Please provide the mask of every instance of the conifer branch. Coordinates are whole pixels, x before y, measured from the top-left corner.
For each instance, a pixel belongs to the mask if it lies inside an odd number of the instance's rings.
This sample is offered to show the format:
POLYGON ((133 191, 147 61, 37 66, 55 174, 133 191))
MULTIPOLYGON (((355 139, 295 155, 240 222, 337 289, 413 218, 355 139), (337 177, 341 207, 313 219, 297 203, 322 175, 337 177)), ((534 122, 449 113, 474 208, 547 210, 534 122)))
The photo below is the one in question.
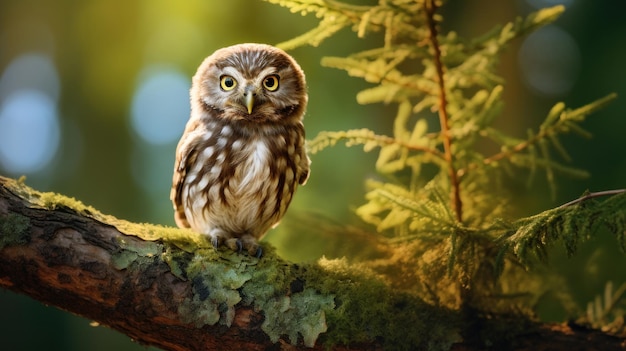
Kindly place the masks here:
POLYGON ((514 145, 506 147, 502 151, 485 158, 479 163, 471 163, 466 167, 458 170, 457 175, 462 178, 468 171, 478 168, 481 165, 486 166, 507 159, 511 159, 515 154, 519 154, 525 151, 531 147, 538 144, 543 140, 550 139, 555 146, 559 150, 560 144, 555 143, 557 135, 571 132, 575 132, 585 137, 589 137, 589 133, 583 130, 577 123, 582 121, 590 114, 605 106, 617 97, 616 93, 612 93, 589 104, 574 110, 563 111, 564 105, 561 103, 556 104, 540 127, 538 132, 532 134, 529 138, 514 145))
POLYGON ((579 244, 598 232, 602 226, 615 235, 622 251, 626 251, 626 189, 619 189, 585 194, 577 199, 555 208, 547 210, 529 217, 522 218, 510 223, 501 222, 493 228, 497 231, 505 231, 498 240, 501 244, 501 251, 495 267, 502 267, 504 252, 511 250, 514 255, 524 264, 528 266, 531 262, 530 258, 535 257, 542 261, 547 259, 549 246, 559 241, 563 243, 568 255, 573 255, 576 251, 579 244), (603 201, 586 201, 594 198, 611 195, 603 201))
POLYGON ((443 64, 441 58, 441 51, 437 37, 438 33, 436 26, 435 14, 438 7, 436 0, 430 0, 425 2, 425 11, 430 35, 429 40, 434 52, 433 58, 436 69, 438 81, 439 95, 438 109, 443 141, 445 159, 448 165, 448 169, 451 185, 451 197, 456 219, 461 224, 463 220, 462 203, 460 196, 460 186, 459 179, 454 164, 451 135, 449 129, 449 119, 447 111, 447 102, 445 85, 443 64))
POLYGON ((313 153, 317 153, 327 147, 334 146, 337 142, 345 140, 347 146, 352 146, 358 144, 362 144, 367 151, 377 146, 394 145, 398 145, 408 150, 430 154, 441 160, 445 160, 445 155, 439 150, 425 146, 403 141, 389 136, 375 134, 373 131, 366 129, 358 129, 356 130, 351 130, 335 132, 321 132, 313 139, 308 142, 308 150, 313 153))
MULTIPOLYGON (((494 163, 501 160, 509 158, 515 154, 522 152, 532 145, 536 144, 540 140, 544 139, 547 135, 547 131, 545 130, 536 134, 529 139, 522 142, 510 148, 504 150, 491 156, 487 157, 482 160, 482 165, 486 166, 494 163)), ((480 165, 477 163, 472 163, 466 167, 458 170, 459 177, 463 176, 469 171, 477 168, 480 165)))

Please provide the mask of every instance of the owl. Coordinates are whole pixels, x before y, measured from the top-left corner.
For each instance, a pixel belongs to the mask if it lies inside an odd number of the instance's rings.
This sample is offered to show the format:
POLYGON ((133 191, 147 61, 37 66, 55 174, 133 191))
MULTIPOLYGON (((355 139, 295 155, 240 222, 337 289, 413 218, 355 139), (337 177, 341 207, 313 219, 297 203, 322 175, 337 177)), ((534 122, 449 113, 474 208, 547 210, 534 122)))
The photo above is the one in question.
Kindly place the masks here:
POLYGON ((271 228, 275 227, 287 210, 297 186, 305 184, 309 175, 310 161, 305 148, 305 133, 302 121, 308 99, 304 73, 294 59, 282 50, 272 46, 261 44, 240 44, 217 50, 202 62, 193 78, 190 92, 191 114, 177 147, 171 194, 177 225, 208 236, 214 247, 224 246, 237 251, 246 251, 252 255, 261 256, 262 250, 257 241, 271 228))

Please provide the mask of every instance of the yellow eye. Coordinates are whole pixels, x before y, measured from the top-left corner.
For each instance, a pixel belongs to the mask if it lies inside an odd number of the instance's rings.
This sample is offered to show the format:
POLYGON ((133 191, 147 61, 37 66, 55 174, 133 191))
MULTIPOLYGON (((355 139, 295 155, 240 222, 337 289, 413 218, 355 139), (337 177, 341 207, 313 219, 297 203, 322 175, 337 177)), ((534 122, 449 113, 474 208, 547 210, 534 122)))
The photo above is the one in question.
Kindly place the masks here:
POLYGON ((269 91, 275 91, 278 89, 279 85, 279 77, 276 75, 270 75, 266 77, 265 77, 263 81, 263 87, 269 91))
POLYGON ((233 77, 226 75, 225 75, 220 78, 220 87, 225 91, 229 91, 235 88, 237 84, 237 82, 233 77))

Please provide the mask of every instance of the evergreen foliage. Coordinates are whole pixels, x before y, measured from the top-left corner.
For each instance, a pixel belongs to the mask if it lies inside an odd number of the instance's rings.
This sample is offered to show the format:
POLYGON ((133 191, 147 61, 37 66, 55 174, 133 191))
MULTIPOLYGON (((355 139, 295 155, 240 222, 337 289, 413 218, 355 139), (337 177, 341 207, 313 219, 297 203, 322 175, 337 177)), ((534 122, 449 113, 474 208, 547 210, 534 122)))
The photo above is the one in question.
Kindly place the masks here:
POLYGON ((397 105, 396 115, 388 119, 393 125, 393 135, 381 135, 369 129, 360 129, 321 133, 309 142, 310 151, 317 152, 342 141, 348 146, 362 146, 366 152, 379 151, 375 167, 384 180, 367 180, 366 202, 355 211, 360 218, 373 225, 386 239, 390 254, 387 259, 369 262, 374 269, 388 277, 391 284, 417 292, 426 299, 451 307, 471 306, 497 310, 498 303, 486 302, 485 296, 521 296, 522 287, 528 280, 525 270, 535 257, 545 261, 548 246, 561 241, 569 254, 574 254, 579 244, 604 227, 616 235, 622 249, 626 249, 626 195, 621 191, 585 195, 577 201, 525 218, 512 219, 506 210, 512 199, 507 200, 503 179, 510 175, 528 174, 529 182, 539 172, 543 173, 554 197, 557 175, 586 177, 588 172, 566 165, 571 158, 559 138, 571 132, 587 138, 590 134, 581 125, 590 114, 603 107, 617 96, 610 94, 582 107, 568 108, 560 101, 547 113, 543 123, 523 137, 509 135, 493 126, 495 119, 501 117, 504 80, 496 72, 499 55, 512 40, 554 21, 564 12, 564 6, 546 8, 498 27, 476 38, 465 39, 455 32, 439 33, 439 24, 443 19, 437 11, 442 2, 435 0, 381 0, 369 6, 355 5, 333 0, 268 0, 303 15, 314 13, 320 20, 317 28, 278 45, 285 49, 306 45, 316 46, 343 28, 350 28, 360 39, 372 33, 383 33, 381 46, 342 57, 324 57, 321 65, 341 69, 374 85, 357 93, 357 101, 362 104, 380 103, 397 105), (496 152, 489 154, 478 147, 486 144, 495 145, 496 152), (613 195, 599 202, 600 195, 613 195))

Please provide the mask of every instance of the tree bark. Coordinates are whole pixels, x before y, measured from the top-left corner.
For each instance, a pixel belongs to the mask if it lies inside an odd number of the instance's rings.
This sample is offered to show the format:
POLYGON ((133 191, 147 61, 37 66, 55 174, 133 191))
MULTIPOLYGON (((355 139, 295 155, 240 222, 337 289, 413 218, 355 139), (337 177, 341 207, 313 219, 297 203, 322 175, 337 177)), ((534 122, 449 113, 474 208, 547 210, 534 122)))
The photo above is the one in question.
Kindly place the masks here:
POLYGON ((150 225, 136 225, 107 216, 74 200, 54 194, 36 192, 18 181, 0 177, 0 286, 85 317, 120 331, 138 342, 168 350, 225 350, 334 349, 338 350, 419 349, 444 350, 510 349, 529 350, 624 350, 624 340, 593 330, 559 324, 537 324, 522 317, 483 316, 467 320, 460 313, 429 305, 409 294, 395 292, 372 277, 352 272, 340 261, 329 264, 302 266, 283 261, 268 247, 262 259, 215 249, 187 231, 150 225))

